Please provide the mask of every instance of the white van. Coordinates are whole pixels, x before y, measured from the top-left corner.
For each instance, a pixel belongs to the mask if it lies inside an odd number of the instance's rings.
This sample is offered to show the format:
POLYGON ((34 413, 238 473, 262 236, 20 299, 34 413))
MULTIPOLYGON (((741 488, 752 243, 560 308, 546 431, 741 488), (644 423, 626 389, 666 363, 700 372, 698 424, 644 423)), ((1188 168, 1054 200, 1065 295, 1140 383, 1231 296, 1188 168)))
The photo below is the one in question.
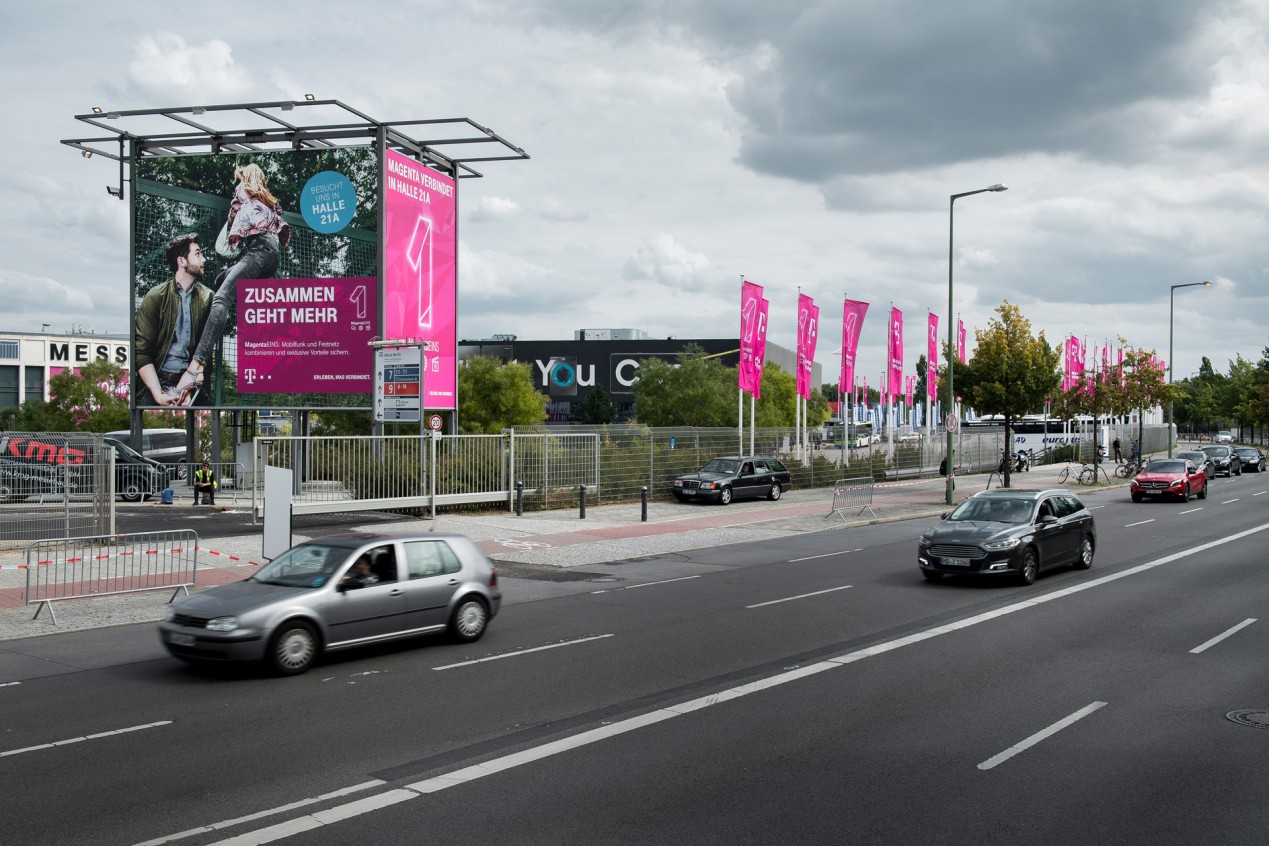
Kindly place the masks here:
POLYGON ((107 432, 105 436, 117 440, 139 452, 144 456, 169 466, 169 471, 174 478, 187 479, 189 469, 186 464, 188 437, 185 429, 167 428, 150 428, 142 430, 142 443, 138 445, 132 443, 130 430, 107 432))

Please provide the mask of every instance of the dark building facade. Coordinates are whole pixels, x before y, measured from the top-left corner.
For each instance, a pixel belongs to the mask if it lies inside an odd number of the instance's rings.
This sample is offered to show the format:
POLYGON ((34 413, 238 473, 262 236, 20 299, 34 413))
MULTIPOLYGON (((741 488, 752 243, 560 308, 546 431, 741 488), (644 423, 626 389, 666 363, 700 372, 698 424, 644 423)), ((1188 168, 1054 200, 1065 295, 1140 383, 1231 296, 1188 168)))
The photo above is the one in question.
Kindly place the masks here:
MULTIPOLYGON (((536 388, 548 397, 548 422, 566 422, 571 419, 573 408, 584 400, 596 386, 601 386, 608 392, 616 409, 618 421, 627 420, 634 415, 633 383, 637 380, 640 363, 651 358, 674 362, 689 344, 699 347, 728 367, 736 367, 740 345, 737 339, 671 339, 559 340, 555 341, 503 340, 463 340, 459 342, 459 361, 477 355, 530 363, 536 388)), ((791 351, 768 341, 765 360, 792 374, 796 369, 796 355, 791 351)), ((820 366, 814 365, 813 384, 820 382, 820 366)))

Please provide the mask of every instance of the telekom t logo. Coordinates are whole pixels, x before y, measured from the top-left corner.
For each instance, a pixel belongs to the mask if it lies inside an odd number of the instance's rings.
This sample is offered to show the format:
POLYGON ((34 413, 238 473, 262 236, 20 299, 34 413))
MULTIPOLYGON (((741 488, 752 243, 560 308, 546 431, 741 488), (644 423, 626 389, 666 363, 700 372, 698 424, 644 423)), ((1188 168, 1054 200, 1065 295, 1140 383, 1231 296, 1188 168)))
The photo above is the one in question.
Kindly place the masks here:
POLYGON ((253 368, 245 368, 243 371, 244 378, 249 385, 254 383, 257 377, 257 371, 253 368))
POLYGON ((433 311, 432 281, 433 277, 433 250, 432 221, 420 215, 416 220, 415 227, 407 251, 407 260, 413 270, 417 273, 418 287, 418 326, 425 328, 432 327, 433 311))

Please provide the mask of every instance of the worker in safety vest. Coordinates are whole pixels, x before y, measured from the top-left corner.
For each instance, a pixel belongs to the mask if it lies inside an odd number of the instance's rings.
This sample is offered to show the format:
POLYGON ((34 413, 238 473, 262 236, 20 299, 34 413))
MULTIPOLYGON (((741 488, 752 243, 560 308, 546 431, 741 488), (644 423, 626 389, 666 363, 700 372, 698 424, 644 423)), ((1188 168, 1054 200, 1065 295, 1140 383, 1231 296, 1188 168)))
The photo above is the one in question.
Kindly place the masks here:
POLYGON ((208 462, 203 462, 199 470, 194 472, 194 506, 200 505, 200 493, 204 497, 207 505, 215 505, 214 498, 217 482, 208 462))

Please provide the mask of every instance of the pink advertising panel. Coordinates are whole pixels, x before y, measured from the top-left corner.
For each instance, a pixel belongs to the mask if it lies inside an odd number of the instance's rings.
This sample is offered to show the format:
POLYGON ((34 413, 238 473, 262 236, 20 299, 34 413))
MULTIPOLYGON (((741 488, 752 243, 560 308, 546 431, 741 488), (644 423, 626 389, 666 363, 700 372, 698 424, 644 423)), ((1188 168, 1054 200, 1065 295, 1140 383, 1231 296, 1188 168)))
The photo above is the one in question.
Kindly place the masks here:
POLYGON ((239 393, 360 393, 372 391, 373 354, 367 343, 375 337, 377 309, 376 278, 370 277, 294 279, 239 279, 236 290, 238 323, 237 343, 238 385, 239 393))
POLYGON ((457 295, 456 254, 457 250, 456 181, 390 149, 385 155, 384 180, 384 339, 424 343, 426 397, 423 402, 427 409, 454 409, 456 405, 457 353, 457 295))

